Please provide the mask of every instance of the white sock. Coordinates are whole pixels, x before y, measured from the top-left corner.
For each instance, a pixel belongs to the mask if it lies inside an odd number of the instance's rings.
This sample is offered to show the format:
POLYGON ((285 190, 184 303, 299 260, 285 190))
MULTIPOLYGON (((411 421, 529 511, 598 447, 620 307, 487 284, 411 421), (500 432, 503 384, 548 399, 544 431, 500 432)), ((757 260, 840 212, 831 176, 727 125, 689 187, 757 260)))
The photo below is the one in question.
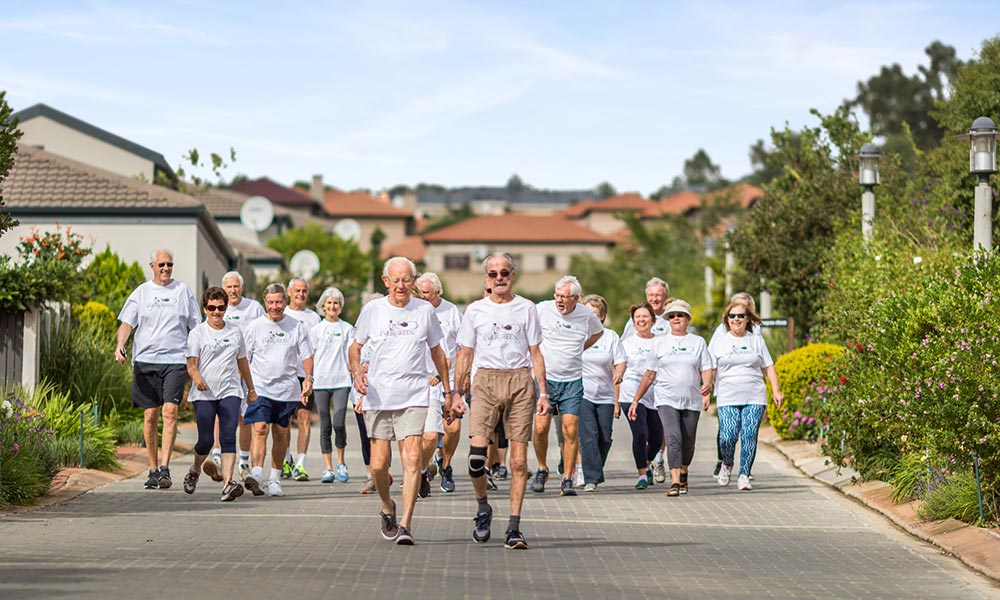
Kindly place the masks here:
POLYGON ((293 459, 290 450, 288 450, 287 452, 286 450, 285 462, 291 463, 293 459))
POLYGON ((251 470, 252 477, 258 481, 258 482, 262 480, 263 474, 263 467, 257 466, 253 466, 251 470))
POLYGON ((250 452, 239 451, 239 464, 250 464, 250 452))
POLYGON ((296 455, 296 462, 295 464, 300 467, 304 467, 304 463, 306 458, 306 454, 304 453, 300 453, 296 455))
POLYGON ((221 456, 221 447, 213 447, 210 453, 214 456, 221 456))
POLYGON ((660 464, 664 463, 663 462, 662 450, 655 455, 653 462, 660 464))
POLYGON ((271 481, 279 481, 280 479, 281 473, 281 469, 277 469, 273 468, 271 470, 271 481))

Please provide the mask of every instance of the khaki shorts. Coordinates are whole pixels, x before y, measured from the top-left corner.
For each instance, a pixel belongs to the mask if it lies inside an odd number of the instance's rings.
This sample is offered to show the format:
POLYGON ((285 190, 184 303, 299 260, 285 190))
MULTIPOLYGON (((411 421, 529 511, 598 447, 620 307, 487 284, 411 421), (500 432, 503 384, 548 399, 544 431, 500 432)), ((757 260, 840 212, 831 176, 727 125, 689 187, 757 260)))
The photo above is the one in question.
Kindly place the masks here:
POLYGON ((502 420, 506 436, 509 440, 525 443, 530 443, 532 436, 533 417, 536 409, 535 388, 529 367, 517 369, 478 369, 472 387, 472 400, 470 410, 469 436, 480 436, 488 438, 493 435, 497 423, 502 420))
POLYGON ((404 409, 390 410, 367 410, 363 412, 369 439, 388 440, 402 440, 410 436, 419 436, 423 434, 428 411, 428 407, 409 407, 404 409))

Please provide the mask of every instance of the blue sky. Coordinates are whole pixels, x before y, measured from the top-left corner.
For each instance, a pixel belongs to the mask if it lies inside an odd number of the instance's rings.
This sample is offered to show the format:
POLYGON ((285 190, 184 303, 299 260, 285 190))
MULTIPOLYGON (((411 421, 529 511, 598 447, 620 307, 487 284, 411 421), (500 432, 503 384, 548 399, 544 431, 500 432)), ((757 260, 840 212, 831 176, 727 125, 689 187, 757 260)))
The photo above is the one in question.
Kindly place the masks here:
POLYGON ((175 166, 189 147, 205 152, 237 148, 237 161, 226 174, 267 175, 287 185, 322 172, 326 182, 346 189, 432 182, 447 185, 503 185, 513 172, 537 188, 587 188, 607 179, 618 189, 650 193, 680 173, 684 160, 703 147, 730 179, 749 173, 748 147, 775 127, 814 125, 809 108, 831 111, 882 65, 899 62, 909 74, 926 61, 922 50, 935 39, 956 47, 963 60, 972 57, 983 39, 1000 33, 1000 9, 995 2, 877 2, 861 2, 349 2, 20 2, 6 5, 0 27, 0 84, 15 111, 40 101, 162 153, 175 166))

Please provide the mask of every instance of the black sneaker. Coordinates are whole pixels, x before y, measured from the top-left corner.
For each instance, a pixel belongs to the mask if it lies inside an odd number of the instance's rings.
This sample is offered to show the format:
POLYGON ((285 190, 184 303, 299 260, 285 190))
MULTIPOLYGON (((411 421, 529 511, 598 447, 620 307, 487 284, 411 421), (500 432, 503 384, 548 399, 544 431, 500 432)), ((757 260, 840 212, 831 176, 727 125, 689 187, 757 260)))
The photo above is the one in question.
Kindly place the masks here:
POLYGON ((526 549, 528 547, 524 538, 520 531, 516 530, 507 530, 505 534, 505 548, 510 549, 526 549))
POLYGON ((485 543, 491 538, 491 524, 493 513, 492 507, 487 504, 487 511, 478 513, 474 518, 475 526, 473 534, 473 540, 478 543, 485 543))
POLYGON ((572 478, 565 478, 561 480, 560 491, 560 496, 576 496, 577 493, 573 486, 573 482, 572 478))
POLYGON ((451 465, 445 467, 441 467, 439 471, 441 476, 441 480, 440 487, 443 492, 450 493, 455 491, 455 483, 453 477, 453 469, 451 465))
POLYGON ((169 468, 165 466, 161 466, 159 469, 158 480, 158 487, 161 489, 169 489, 172 485, 172 480, 170 476, 169 468))
POLYGON ((261 496, 265 494, 265 491, 261 488, 260 483, 256 478, 249 474, 244 480, 244 484, 245 488, 251 492, 253 496, 261 496))
POLYGON ((414 545, 414 539, 412 534, 409 529, 405 527, 399 526, 397 535, 395 541, 397 545, 414 545))
POLYGON ((158 469, 150 469, 148 472, 148 477, 144 484, 144 489, 159 489, 159 473, 158 469))
POLYGON ((562 475, 564 471, 564 461, 561 457, 560 460, 558 464, 557 469, 558 474, 562 475))
POLYGON ((498 469, 497 467, 496 479, 502 480, 506 480, 508 477, 508 468, 504 465, 499 465, 498 469))
POLYGON ((224 487, 221 498, 221 502, 230 502, 243 495, 244 489, 242 485, 234 481, 232 481, 224 487))
MULTIPOLYGON (((393 500, 391 515, 380 511, 381 522, 380 531, 384 539, 391 541, 396 540, 399 534, 401 529, 398 525, 396 519, 396 505, 393 500)), ((409 541, 412 545, 412 536, 409 541)))
POLYGON ((534 480, 532 483, 532 491, 538 493, 543 493, 545 488, 545 484, 548 478, 549 474, 547 470, 543 469, 538 469, 535 475, 534 480))
POLYGON ((196 486, 200 477, 200 474, 189 470, 186 474, 183 480, 183 488, 184 492, 188 494, 192 494, 195 492, 196 486))
POLYGON ((486 475, 487 477, 487 484, 488 490, 494 491, 498 489, 498 487, 495 482, 491 474, 488 471, 486 475))
POLYGON ((713 472, 713 477, 717 478, 721 469, 722 463, 721 461, 717 461, 715 468, 713 472))
POLYGON ((421 498, 425 498, 429 497, 431 489, 431 477, 428 471, 421 474, 419 487, 418 492, 418 496, 421 498))

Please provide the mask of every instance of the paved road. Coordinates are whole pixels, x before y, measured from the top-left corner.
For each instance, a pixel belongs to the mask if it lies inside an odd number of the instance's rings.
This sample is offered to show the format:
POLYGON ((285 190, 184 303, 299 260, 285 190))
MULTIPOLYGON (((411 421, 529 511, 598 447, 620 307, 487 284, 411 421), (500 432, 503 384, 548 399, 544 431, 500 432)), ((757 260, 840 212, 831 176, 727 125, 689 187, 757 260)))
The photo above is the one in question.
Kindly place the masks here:
MULTIPOLYGON (((435 487, 432 497, 418 503, 414 525, 417 546, 399 548, 379 538, 376 498, 357 494, 363 472, 352 421, 348 461, 354 477, 348 484, 286 483, 284 498, 246 496, 229 505, 218 502, 218 484, 204 484, 190 497, 181 491, 180 480, 191 459, 182 457, 174 462, 175 487, 162 491, 142 490, 142 477, 108 485, 63 505, 0 518, 0 598, 127 598, 174 595, 186 598, 399 598, 518 597, 827 598, 1000 598, 1000 589, 928 545, 910 538, 859 505, 797 473, 781 456, 763 447, 758 457, 753 492, 719 487, 713 479, 715 420, 705 419, 688 497, 666 498, 663 485, 642 492, 632 489, 628 426, 617 422, 608 483, 599 492, 572 498, 528 493, 522 525, 531 547, 526 551, 504 550, 501 538, 508 510, 499 493, 494 492, 494 540, 480 547, 470 540, 475 504, 466 474, 458 476, 458 491, 448 496, 435 487)), ((308 470, 317 477, 322 467, 315 432, 308 470)))

